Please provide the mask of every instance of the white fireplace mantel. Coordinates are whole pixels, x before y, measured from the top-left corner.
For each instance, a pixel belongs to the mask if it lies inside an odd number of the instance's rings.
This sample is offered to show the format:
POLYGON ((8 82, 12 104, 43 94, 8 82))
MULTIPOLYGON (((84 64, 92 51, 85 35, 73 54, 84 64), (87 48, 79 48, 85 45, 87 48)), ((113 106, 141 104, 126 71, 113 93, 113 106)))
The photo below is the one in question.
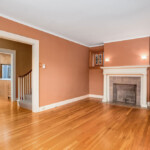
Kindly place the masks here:
POLYGON ((107 67, 100 67, 103 69, 104 79, 104 91, 103 102, 108 102, 110 101, 109 96, 109 84, 110 76, 114 76, 135 77, 141 77, 141 81, 140 102, 141 107, 147 107, 147 68, 150 67, 149 65, 145 65, 143 66, 123 66, 107 67))

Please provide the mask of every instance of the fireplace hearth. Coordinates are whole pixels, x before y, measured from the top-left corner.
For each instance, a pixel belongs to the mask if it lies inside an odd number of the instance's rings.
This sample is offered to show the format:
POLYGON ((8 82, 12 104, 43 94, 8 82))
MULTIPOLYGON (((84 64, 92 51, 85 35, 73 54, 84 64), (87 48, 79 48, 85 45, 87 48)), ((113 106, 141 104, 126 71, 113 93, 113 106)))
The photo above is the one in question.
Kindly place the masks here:
POLYGON ((119 102, 127 104, 131 104, 136 105, 136 93, 137 85, 133 84, 121 84, 113 83, 113 102, 119 102))

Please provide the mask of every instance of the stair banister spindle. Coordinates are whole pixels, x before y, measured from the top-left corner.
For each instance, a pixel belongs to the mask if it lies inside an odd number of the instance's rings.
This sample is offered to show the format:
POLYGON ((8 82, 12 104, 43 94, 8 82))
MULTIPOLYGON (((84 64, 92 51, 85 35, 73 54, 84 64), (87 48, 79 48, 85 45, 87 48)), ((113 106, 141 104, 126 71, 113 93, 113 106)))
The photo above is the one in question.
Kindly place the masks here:
POLYGON ((24 96, 26 93, 26 76, 24 76, 24 96))
POLYGON ((23 86, 22 91, 22 96, 24 101, 24 92, 25 94, 24 89, 25 91, 24 84, 25 86, 24 81, 24 76, 23 79, 23 84, 22 88, 23 86))
POLYGON ((31 83, 30 81, 31 85, 31 91, 30 91, 32 94, 32 71, 31 73, 31 83))
POLYGON ((18 99, 20 102, 20 77, 18 77, 18 99))
POLYGON ((26 78, 26 94, 28 94, 27 91, 28 82, 27 79, 27 75, 25 76, 26 78))
POLYGON ((30 93, 30 74, 32 73, 29 73, 29 95, 30 93))
POLYGON ((21 82, 20 89, 20 98, 22 101, 22 77, 20 77, 20 84, 21 82))
POLYGON ((26 94, 28 94, 28 75, 26 75, 26 94))
POLYGON ((26 76, 23 78, 25 79, 24 82, 25 86, 25 90, 24 95, 28 94, 27 93, 26 90, 27 86, 26 88, 27 83, 26 80, 26 76))
POLYGON ((29 73, 27 76, 27 94, 29 94, 29 73))
POLYGON ((29 71, 29 72, 24 75, 18 77, 18 100, 24 100, 25 99, 25 95, 28 94, 30 95, 32 92, 32 70, 29 71))
POLYGON ((27 74, 25 77, 26 79, 26 94, 29 94, 27 92, 27 88, 28 84, 27 83, 28 83, 27 78, 27 74))
POLYGON ((25 82, 26 84, 25 80, 25 76, 23 77, 24 81, 24 96, 25 94, 25 82))
POLYGON ((25 77, 25 94, 27 94, 27 74, 25 77))

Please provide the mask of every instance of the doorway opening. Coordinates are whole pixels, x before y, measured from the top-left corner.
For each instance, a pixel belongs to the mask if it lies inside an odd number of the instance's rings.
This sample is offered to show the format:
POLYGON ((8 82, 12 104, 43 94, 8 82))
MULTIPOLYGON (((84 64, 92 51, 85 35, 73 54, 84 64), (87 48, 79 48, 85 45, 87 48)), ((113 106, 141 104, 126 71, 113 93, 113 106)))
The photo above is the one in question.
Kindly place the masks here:
MULTIPOLYGON (((32 92, 32 111, 34 112, 38 112, 39 110, 39 41, 37 40, 35 40, 31 38, 29 38, 15 34, 3 31, 0 31, 0 38, 6 39, 9 40, 18 42, 31 45, 32 47, 32 74, 31 78, 32 92)), ((15 96, 14 99, 15 100, 16 95, 14 94, 15 96)), ((14 93, 14 91, 12 92, 14 93)))

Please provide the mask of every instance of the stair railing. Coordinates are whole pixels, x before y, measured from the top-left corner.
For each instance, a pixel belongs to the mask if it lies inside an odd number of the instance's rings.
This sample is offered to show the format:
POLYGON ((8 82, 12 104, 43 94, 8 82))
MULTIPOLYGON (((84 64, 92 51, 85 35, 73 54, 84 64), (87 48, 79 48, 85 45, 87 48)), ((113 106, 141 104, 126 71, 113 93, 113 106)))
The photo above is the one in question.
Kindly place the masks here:
POLYGON ((30 70, 30 71, 23 75, 18 77, 18 100, 24 100, 25 99, 25 95, 28 94, 32 94, 32 70, 30 70))

